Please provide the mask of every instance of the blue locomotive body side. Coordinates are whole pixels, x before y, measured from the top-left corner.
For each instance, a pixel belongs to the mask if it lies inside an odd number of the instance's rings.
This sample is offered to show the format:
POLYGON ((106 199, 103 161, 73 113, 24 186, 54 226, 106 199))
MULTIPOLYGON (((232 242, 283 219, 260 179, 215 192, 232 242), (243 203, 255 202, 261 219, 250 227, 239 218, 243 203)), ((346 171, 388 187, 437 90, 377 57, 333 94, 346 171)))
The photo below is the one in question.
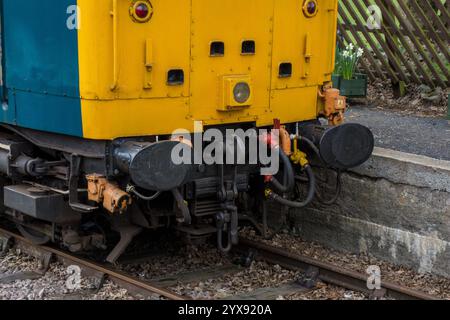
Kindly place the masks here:
POLYGON ((1 0, 3 71, 3 88, 7 102, 3 104, 1 122, 33 129, 76 136, 83 136, 82 127, 78 61, 78 41, 77 30, 72 30, 66 25, 69 17, 68 8, 76 4, 76 0, 23 0, 19 2, 15 0, 1 0))

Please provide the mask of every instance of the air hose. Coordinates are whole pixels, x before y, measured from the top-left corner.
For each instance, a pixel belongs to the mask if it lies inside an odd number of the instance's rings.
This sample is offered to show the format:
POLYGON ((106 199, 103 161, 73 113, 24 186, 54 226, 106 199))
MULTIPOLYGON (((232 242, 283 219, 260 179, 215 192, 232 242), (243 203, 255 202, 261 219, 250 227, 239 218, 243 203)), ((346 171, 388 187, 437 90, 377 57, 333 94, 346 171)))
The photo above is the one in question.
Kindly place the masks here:
POLYGON ((292 208, 303 208, 309 205, 314 199, 316 192, 316 179, 313 171, 310 165, 305 165, 304 169, 309 179, 308 195, 305 201, 301 202, 297 201, 293 201, 286 199, 279 195, 271 191, 268 192, 268 197, 274 201, 292 208))
MULTIPOLYGON (((315 195, 317 199, 321 204, 326 205, 334 205, 341 195, 342 187, 341 179, 342 173, 339 169, 337 175, 336 186, 334 196, 329 200, 324 199, 316 185, 315 190, 315 195)), ((294 138, 301 142, 305 142, 326 166, 326 168, 331 169, 325 162, 322 157, 319 148, 309 139, 303 136, 298 136, 294 138)), ((301 177, 298 177, 298 180, 305 182, 301 177)))
POLYGON ((316 195, 317 199, 321 204, 326 205, 332 205, 336 203, 340 196, 342 191, 342 172, 338 169, 336 180, 336 187, 334 196, 329 200, 325 200, 323 196, 321 194, 317 188, 316 190, 316 195))
POLYGON ((305 142, 317 156, 319 159, 323 161, 319 148, 309 139, 305 137, 301 136, 298 136, 294 139, 296 139, 300 142, 305 142))
POLYGON ((279 148, 275 149, 279 154, 282 161, 284 165, 284 179, 283 184, 276 179, 275 177, 271 177, 270 183, 278 192, 283 193, 289 193, 294 188, 295 184, 295 176, 293 167, 291 162, 288 156, 279 148))
MULTIPOLYGON (((303 208, 309 205, 314 200, 315 196, 319 202, 325 205, 331 205, 335 203, 339 197, 342 189, 341 176, 341 171, 338 171, 336 185, 336 190, 334 196, 330 199, 324 199, 317 186, 317 179, 311 166, 309 163, 302 163, 298 161, 302 166, 307 176, 308 177, 295 176, 290 159, 282 152, 280 152, 280 157, 285 165, 285 172, 284 179, 285 185, 281 184, 278 180, 274 178, 270 181, 275 190, 284 194, 289 193, 295 185, 295 181, 308 182, 308 194, 306 199, 303 202, 286 199, 275 192, 271 190, 267 190, 266 195, 268 198, 283 205, 293 208, 303 208)), ((299 142, 303 142, 309 146, 313 152, 317 155, 319 159, 323 161, 319 148, 308 138, 302 136, 298 136, 293 139, 299 142)))

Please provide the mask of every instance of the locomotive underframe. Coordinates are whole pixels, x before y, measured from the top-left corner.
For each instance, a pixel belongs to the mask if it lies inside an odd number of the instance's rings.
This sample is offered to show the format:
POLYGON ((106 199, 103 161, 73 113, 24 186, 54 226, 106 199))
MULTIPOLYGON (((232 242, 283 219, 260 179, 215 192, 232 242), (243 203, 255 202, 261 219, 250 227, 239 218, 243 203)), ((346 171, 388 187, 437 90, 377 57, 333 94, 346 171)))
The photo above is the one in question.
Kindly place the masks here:
MULTIPOLYGON (((278 202, 287 207, 301 208, 309 204, 315 196, 316 181, 308 159, 316 156, 318 161, 326 162, 326 166, 342 169, 353 167, 365 162, 373 151, 373 136, 367 128, 352 123, 335 127, 324 126, 314 121, 283 126, 284 138, 280 137, 280 144, 271 147, 283 161, 280 171, 274 176, 261 176, 261 165, 218 165, 190 164, 174 165, 170 158, 172 148, 185 142, 173 140, 171 136, 140 137, 102 141, 90 140, 4 125, 0 130, 0 162, 1 184, 4 190, 0 203, 4 218, 15 224, 22 233, 35 243, 55 242, 73 252, 79 252, 96 250, 110 251, 106 261, 114 262, 119 258, 136 235, 147 229, 173 228, 190 241, 204 240, 215 234, 218 248, 225 252, 238 243, 239 220, 247 220, 263 233, 256 220, 267 213, 261 205, 270 200, 278 202), (296 182, 309 184, 308 198, 303 202, 293 199, 292 194, 296 182), (119 235, 119 241, 110 241, 111 235, 119 235), (302 150, 297 148, 297 141, 309 142, 302 144, 302 150), (303 135, 288 135, 296 131, 303 135), (291 140, 295 142, 292 155, 291 140), (298 164, 298 170, 294 170, 293 164, 298 164)), ((252 122, 233 127, 244 129, 255 128, 252 122)), ((222 131, 230 127, 215 127, 222 131)), ((201 141, 204 147, 210 143, 201 141)))
MULTIPOLYGON (((196 165, 190 175, 189 181, 179 188, 182 199, 169 192, 163 192, 152 201, 143 200, 136 196, 132 197, 132 204, 123 212, 111 213, 88 199, 86 175, 94 173, 116 183, 119 189, 126 190, 127 185, 131 183, 130 176, 118 170, 114 157, 114 150, 130 141, 151 144, 171 137, 146 137, 108 141, 96 141, 36 131, 12 126, 2 126, 0 133, 0 168, 4 192, 1 200, 3 217, 19 226, 19 230, 35 243, 53 241, 74 252, 98 249, 106 249, 109 245, 104 227, 120 234, 121 239, 106 260, 113 262, 120 256, 134 236, 144 229, 155 229, 167 227, 173 227, 191 241, 202 240, 218 233, 218 242, 223 250, 228 250, 232 243, 237 245, 238 212, 247 213, 251 211, 248 193, 262 182, 259 173, 258 166, 216 166, 196 165), (189 215, 190 223, 179 223, 184 219, 182 211, 186 205, 189 215), (218 230, 219 226, 230 237, 222 242, 222 235, 218 230), (103 225, 96 221, 101 220, 103 225)), ((139 194, 152 192, 141 189, 139 194)), ((248 215, 243 215, 244 218, 254 220, 248 215)))

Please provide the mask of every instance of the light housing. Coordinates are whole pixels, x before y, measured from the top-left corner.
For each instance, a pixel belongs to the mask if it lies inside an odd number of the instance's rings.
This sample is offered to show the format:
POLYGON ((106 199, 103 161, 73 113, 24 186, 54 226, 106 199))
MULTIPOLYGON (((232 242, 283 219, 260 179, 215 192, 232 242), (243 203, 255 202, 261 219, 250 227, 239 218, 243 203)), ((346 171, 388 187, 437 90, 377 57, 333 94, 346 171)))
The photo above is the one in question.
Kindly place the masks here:
POLYGON ((134 21, 142 23, 146 22, 150 20, 153 14, 153 8, 150 2, 146 0, 140 0, 133 2, 130 8, 130 14, 134 21))
POLYGON ((253 89, 252 80, 250 75, 227 75, 221 77, 220 93, 220 97, 218 109, 220 111, 229 111, 238 110, 249 107, 253 104, 253 89))
POLYGON ((309 18, 316 16, 319 10, 318 4, 317 0, 305 0, 303 6, 303 11, 305 16, 309 18))

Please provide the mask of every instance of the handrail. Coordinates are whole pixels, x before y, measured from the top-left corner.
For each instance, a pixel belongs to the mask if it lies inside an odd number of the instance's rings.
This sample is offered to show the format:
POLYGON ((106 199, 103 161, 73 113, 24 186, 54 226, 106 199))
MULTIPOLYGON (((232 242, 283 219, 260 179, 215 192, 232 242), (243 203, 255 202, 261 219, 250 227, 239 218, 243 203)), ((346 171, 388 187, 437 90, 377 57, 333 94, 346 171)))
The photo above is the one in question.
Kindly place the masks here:
POLYGON ((112 91, 116 90, 118 86, 118 62, 119 64, 118 57, 118 5, 117 0, 113 0, 113 8, 111 12, 111 15, 113 19, 113 83, 110 88, 111 90, 112 91))

